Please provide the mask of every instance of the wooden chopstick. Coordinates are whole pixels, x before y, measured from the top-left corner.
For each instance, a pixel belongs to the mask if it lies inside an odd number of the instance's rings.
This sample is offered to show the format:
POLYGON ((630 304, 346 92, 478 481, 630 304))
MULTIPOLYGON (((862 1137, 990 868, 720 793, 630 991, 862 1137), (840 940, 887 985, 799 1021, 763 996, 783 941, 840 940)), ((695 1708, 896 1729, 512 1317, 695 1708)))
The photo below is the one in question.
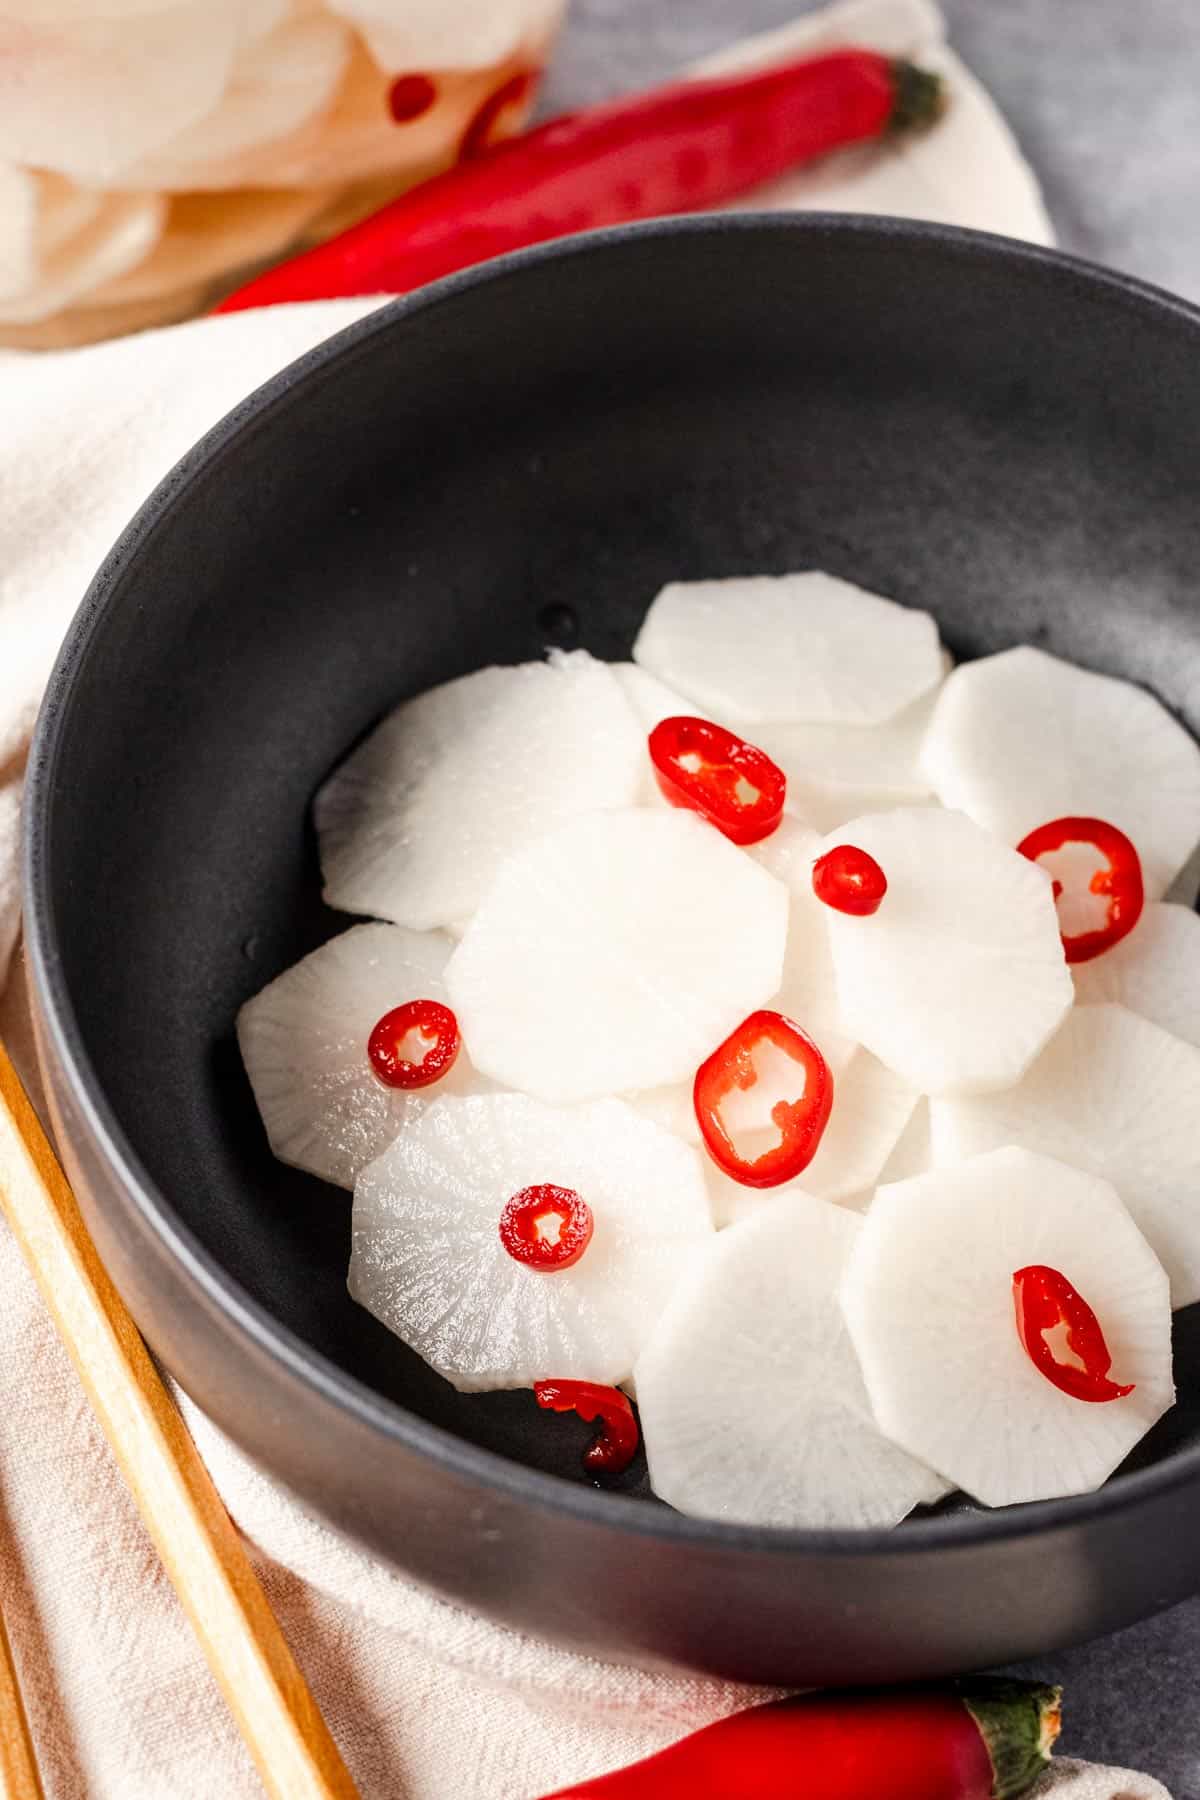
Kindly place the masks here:
POLYGON ((0 1800, 44 1800, 44 1794, 7 1632, 0 1615, 0 1800))
MULTIPOLYGON (((357 1791, 288 1646, 231 1521, 131 1318, 100 1261, 69 1186, 4 1048, 0 1044, 0 1201, 147 1526, 270 1795, 277 1800, 354 1800, 357 1791)), ((35 1786, 10 1790, 24 1799, 41 1791, 35 1786)))

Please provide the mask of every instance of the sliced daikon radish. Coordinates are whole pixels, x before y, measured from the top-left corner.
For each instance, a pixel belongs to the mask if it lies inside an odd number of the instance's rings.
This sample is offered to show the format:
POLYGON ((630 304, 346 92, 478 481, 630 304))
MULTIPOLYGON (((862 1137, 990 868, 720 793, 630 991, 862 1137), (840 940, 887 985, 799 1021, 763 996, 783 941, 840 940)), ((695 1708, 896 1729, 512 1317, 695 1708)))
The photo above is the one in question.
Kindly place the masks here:
POLYGON ((837 831, 856 818, 905 806, 937 807, 939 803, 933 795, 904 795, 889 787, 870 788, 841 786, 836 784, 809 784, 789 783, 786 811, 821 838, 837 831))
POLYGON ((919 760, 938 692, 935 688, 891 719, 875 726, 837 724, 764 722, 753 728, 755 742, 786 772, 790 794, 823 787, 895 794, 897 804, 923 799, 932 793, 932 785, 919 760))
POLYGON ((633 662, 609 664, 643 732, 644 767, 640 792, 637 797, 641 804, 664 807, 670 804, 664 797, 657 781, 646 743, 649 735, 660 722, 669 717, 694 715, 695 710, 690 702, 633 662))
POLYGON ((915 1107, 904 1130, 879 1174, 878 1185, 906 1180, 927 1172, 933 1165, 930 1112, 928 1100, 922 1096, 915 1107))
POLYGON ((364 1169, 355 1187, 350 1294, 463 1391, 515 1387, 554 1377, 614 1384, 630 1374, 636 1355, 690 1258, 713 1233, 698 1153, 615 1099, 559 1110, 514 1093, 441 1100, 426 1109, 381 1157, 364 1169), (546 1272, 513 1259, 500 1239, 499 1218, 509 1198, 543 1182, 574 1190, 593 1214, 592 1238, 575 1264, 546 1272))
POLYGON ((707 1173, 716 1223, 721 1226, 760 1209, 774 1194, 799 1190, 824 1200, 840 1202, 872 1188, 910 1120, 919 1096, 865 1049, 857 1048, 834 1074, 834 1104, 816 1155, 803 1173, 777 1190, 760 1190, 735 1182, 710 1161, 707 1173))
POLYGON ((1089 671, 1025 645, 957 668, 942 687, 925 743, 923 764, 945 806, 960 808, 1014 847, 1036 826, 1066 816, 1100 817, 1126 833, 1139 850, 1148 898, 1159 898, 1200 841, 1200 748, 1152 695, 1129 683, 1089 671))
POLYGON ((685 811, 634 809, 570 820, 509 859, 489 891, 447 967, 448 989, 474 1063, 497 1080, 556 1104, 685 1081, 743 1018, 779 989, 788 919, 784 886, 697 816, 685 811))
POLYGON ((692 703, 654 675, 633 661, 608 665, 647 736, 663 720, 669 717, 695 715, 692 703))
POLYGON ((366 1049, 374 1025, 394 1007, 419 998, 447 1003, 443 971, 454 945, 441 933, 419 933, 388 924, 374 923, 350 928, 286 971, 242 1007, 236 1020, 239 1045, 273 1152, 283 1161, 350 1189, 359 1170, 381 1153, 405 1124, 441 1093, 485 1089, 492 1085, 474 1071, 464 1048, 447 1075, 427 1089, 405 1092, 385 1087, 373 1074, 366 1049))
POLYGON ((895 716, 940 682, 942 667, 936 624, 928 613, 903 607, 818 570, 794 574, 668 584, 653 601, 634 647, 634 659, 716 719, 877 724, 895 716))
MULTIPOLYGON (((888 1436, 985 1504, 998 1505, 1090 1491, 1100 1485, 1172 1402, 1170 1306, 1166 1274, 1111 1186, 1105 1181, 1029 1151, 1008 1147, 877 1191, 850 1255, 841 1300, 879 1426, 888 1436), (1033 1363, 1018 1335, 1012 1285, 1016 1271, 1042 1264, 1064 1276, 1094 1311, 1111 1356, 1111 1380, 1135 1385, 1126 1397, 1093 1403, 1064 1392, 1033 1363)), ((1060 1345, 1055 1359, 1070 1362, 1069 1348, 1060 1345)))
POLYGON ((332 776, 317 796, 315 811, 327 902, 346 911, 373 913, 419 929, 446 925, 470 915, 505 857, 568 816, 634 803, 644 782, 645 739, 610 668, 580 651, 510 668, 491 667, 432 689, 396 709, 332 776))
POLYGON ((773 1006, 815 1039, 834 1072, 847 1061, 854 1046, 839 999, 828 925, 828 909, 817 899, 812 887, 812 865, 824 847, 822 838, 795 819, 785 816, 777 830, 752 848, 750 854, 787 887, 789 898, 787 941, 782 981, 773 1006))
POLYGON ((693 1083, 685 1082, 668 1086, 641 1090, 621 1096, 630 1104, 652 1121, 688 1142, 699 1145, 702 1141, 695 1110, 693 1095, 693 1083))
POLYGON ((858 917, 825 908, 845 1028, 919 1093, 962 1094, 1004 1088, 1018 1079, 1072 1006, 1073 986, 1063 954, 1051 883, 1039 868, 959 814, 934 808, 910 808, 860 818, 826 840, 825 849, 843 841, 865 850, 881 865, 889 891, 874 916, 858 917))
POLYGON ((1018 1143, 1110 1180, 1171 1277, 1173 1302, 1180 1307, 1200 1298, 1200 1051, 1119 1005, 1101 1004, 1076 1008, 1018 1085, 1006 1092, 959 1101, 930 1102, 934 1163, 949 1164, 999 1145, 1018 1143))
POLYGON ((873 1426, 861 1374, 837 1305, 836 1286, 861 1223, 854 1215, 798 1192, 769 1199, 756 1214, 712 1240, 676 1287, 635 1367, 637 1395, 652 1489, 683 1513, 760 1525, 831 1528, 893 1525, 919 1504, 935 1501, 947 1487, 933 1472, 888 1442, 873 1426))
MULTIPOLYGON (((921 751, 939 690, 935 688, 894 717, 876 726, 808 723, 800 724, 763 723, 747 731, 786 773, 788 813, 823 835, 855 817, 904 805, 935 803, 931 783, 921 766, 921 751)), ((942 652, 943 675, 954 666, 951 658, 942 652)))
POLYGON ((1181 905, 1154 903, 1147 905, 1133 931, 1104 954, 1074 966, 1073 974, 1077 997, 1084 1005, 1107 1001, 1118 1002, 1193 1045, 1200 1046, 1200 915, 1181 905))
POLYGON ((816 1156, 800 1180, 809 1193, 835 1201, 874 1185, 912 1116, 920 1096, 865 1048, 855 1049, 846 1068, 835 1078, 835 1098, 830 1120, 816 1156))

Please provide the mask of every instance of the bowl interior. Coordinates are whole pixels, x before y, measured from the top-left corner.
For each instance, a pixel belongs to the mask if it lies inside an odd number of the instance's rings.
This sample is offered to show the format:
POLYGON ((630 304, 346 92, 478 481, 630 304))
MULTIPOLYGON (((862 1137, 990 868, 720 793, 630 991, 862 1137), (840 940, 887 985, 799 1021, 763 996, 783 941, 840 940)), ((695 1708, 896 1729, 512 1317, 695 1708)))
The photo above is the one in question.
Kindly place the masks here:
MULTIPOLYGON (((272 390, 198 454, 108 567, 68 659, 46 848, 46 934, 55 940, 88 1061, 130 1145, 173 1208, 227 1273, 307 1344, 385 1396, 468 1439, 576 1480, 585 1427, 547 1431, 528 1394, 461 1397, 348 1298, 349 1198, 272 1160, 232 1036, 237 1007, 266 981, 348 922, 322 906, 309 805, 331 765, 398 699, 489 662, 535 657, 547 643, 580 644, 602 658, 625 658, 647 604, 664 580, 819 566, 933 611, 958 657, 1028 641, 1149 685, 1200 732, 1200 328, 1185 308, 1016 247, 930 230, 818 220, 671 225, 535 258, 379 318, 272 390)), ((1200 1328, 1184 1314, 1178 1328, 1181 1403, 1137 1453, 1143 1463, 1200 1438, 1200 1328)), ((641 1463, 619 1485, 644 1487, 641 1463)))

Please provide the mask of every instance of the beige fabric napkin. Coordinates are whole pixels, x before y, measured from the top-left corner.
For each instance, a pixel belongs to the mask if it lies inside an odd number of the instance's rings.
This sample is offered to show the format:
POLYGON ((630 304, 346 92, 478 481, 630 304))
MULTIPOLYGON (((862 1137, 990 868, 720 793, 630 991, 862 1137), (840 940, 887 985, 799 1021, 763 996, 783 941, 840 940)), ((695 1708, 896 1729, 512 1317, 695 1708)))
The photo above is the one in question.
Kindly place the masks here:
MULTIPOLYGON (((603 1666, 505 1631, 422 1592, 307 1517, 185 1401, 184 1412, 231 1512, 251 1541, 270 1596, 367 1800, 520 1800, 637 1758, 754 1697, 728 1684, 603 1666)), ((9 1619, 51 1800, 239 1800, 259 1793, 256 1778, 11 1240, 0 1232, 0 1597, 9 1619)), ((19 772, 43 684, 62 634, 94 568, 138 502, 205 428, 273 371, 374 305, 370 300, 285 308, 200 321, 90 349, 37 357, 0 353, 0 977, 18 926, 15 870, 19 772)), ((864 42, 945 68, 954 100, 939 131, 909 144, 854 151, 778 183, 755 203, 907 213, 980 226, 1046 242, 1051 234, 1035 182, 988 97, 943 42, 940 16, 928 0, 851 0, 707 63, 706 67, 748 65, 819 43, 864 42)), ((1054 1800, 1166 1800, 1162 1787, 1142 1777, 1063 1764, 1053 1783, 1054 1800)), ((27 1071, 32 1061, 18 969, 0 1009, 0 1032, 27 1071)))

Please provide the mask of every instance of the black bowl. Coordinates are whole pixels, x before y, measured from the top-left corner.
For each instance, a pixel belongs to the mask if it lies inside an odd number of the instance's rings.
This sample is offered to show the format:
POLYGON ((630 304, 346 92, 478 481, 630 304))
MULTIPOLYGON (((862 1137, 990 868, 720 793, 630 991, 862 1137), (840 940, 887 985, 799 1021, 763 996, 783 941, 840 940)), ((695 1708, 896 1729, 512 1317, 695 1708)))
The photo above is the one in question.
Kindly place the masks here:
POLYGON ((43 1065, 68 1163, 100 1250, 154 1350, 206 1412, 312 1508, 424 1581, 511 1622, 602 1655, 785 1682, 910 1678, 1038 1653, 1162 1607, 1200 1585, 1200 1332, 1186 1314, 1176 1329, 1181 1403, 1099 1495, 995 1513, 961 1510, 883 1534, 764 1531, 685 1519, 646 1498, 637 1469, 616 1493, 587 1485, 577 1462, 587 1429, 538 1415, 529 1394, 459 1397, 347 1298, 348 1200, 272 1161, 232 1037, 239 1003, 345 923, 322 907, 308 804, 323 775, 398 698, 490 662, 533 658, 549 640, 624 658, 649 599, 666 579, 821 566, 934 612, 959 656, 1029 641, 1145 683, 1200 729, 1200 314, 1135 282, 1004 240, 890 222, 813 217, 669 222, 522 254, 380 311, 273 380, 205 439, 143 508, 96 578, 61 658, 39 728, 29 790, 27 917, 43 1065))

